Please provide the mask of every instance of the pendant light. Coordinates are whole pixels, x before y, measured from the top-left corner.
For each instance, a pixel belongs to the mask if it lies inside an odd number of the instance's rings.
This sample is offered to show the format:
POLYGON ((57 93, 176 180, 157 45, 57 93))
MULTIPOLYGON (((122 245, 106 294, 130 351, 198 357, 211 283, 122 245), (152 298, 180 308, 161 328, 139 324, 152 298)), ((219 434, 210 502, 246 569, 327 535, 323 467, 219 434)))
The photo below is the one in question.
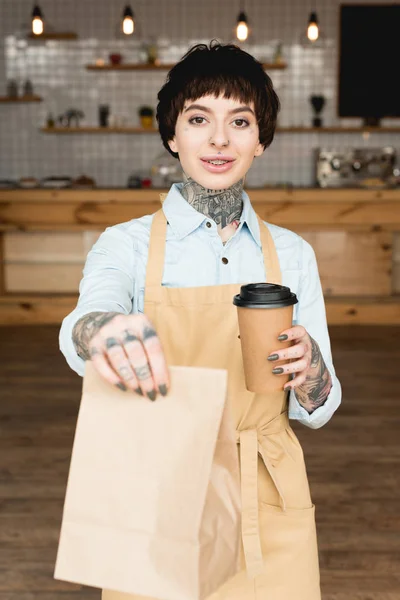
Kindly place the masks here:
POLYGON ((307 26, 302 29, 299 40, 302 47, 307 50, 316 49, 322 49, 326 47, 327 41, 325 34, 319 23, 317 7, 317 0, 314 0, 309 15, 307 26))
POLYGON ((318 22, 317 15, 316 11, 312 11, 310 14, 307 30, 307 36, 310 41, 313 42, 317 41, 319 37, 319 27, 318 22))
POLYGON ((129 35, 133 34, 135 26, 134 19, 134 14, 132 9, 130 5, 126 4, 123 14, 122 23, 122 30, 125 35, 129 35))
POLYGON ((42 12, 38 4, 35 4, 32 13, 32 31, 34 35, 40 35, 43 33, 44 27, 44 21, 42 12))
POLYGON ((244 11, 244 7, 243 6, 239 13, 237 20, 236 31, 236 36, 239 41, 246 41, 249 35, 249 28, 248 24, 247 17, 244 11))

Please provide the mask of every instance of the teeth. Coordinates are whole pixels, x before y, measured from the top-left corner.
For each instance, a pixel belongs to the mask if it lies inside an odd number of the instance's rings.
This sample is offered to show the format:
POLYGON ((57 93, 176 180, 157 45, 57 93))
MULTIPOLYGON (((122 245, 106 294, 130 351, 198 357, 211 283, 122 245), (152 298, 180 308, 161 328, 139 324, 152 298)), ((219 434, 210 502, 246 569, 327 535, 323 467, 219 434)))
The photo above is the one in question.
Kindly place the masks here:
POLYGON ((230 161, 218 160, 208 160, 210 161, 206 161, 212 164, 219 165, 224 164, 230 161))

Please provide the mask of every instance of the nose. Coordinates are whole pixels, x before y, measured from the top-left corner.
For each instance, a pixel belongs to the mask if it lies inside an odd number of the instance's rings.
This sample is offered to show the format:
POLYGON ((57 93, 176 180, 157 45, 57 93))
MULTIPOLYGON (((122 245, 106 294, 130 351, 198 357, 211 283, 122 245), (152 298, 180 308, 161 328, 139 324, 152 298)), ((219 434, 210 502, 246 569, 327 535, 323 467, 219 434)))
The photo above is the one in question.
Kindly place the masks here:
POLYGON ((228 135, 226 131, 225 130, 224 125, 220 124, 222 125, 216 125, 212 134, 209 141, 214 147, 223 147, 228 145, 229 143, 228 135))

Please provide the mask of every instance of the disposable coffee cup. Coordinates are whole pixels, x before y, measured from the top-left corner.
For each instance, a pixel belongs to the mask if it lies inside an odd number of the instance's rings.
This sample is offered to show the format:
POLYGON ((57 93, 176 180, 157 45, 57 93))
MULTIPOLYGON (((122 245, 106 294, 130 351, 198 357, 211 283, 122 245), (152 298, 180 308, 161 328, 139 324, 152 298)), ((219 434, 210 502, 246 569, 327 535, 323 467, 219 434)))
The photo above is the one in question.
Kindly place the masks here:
POLYGON ((239 331, 246 387, 250 392, 263 393, 282 391, 284 386, 291 379, 290 375, 276 375, 272 373, 272 369, 288 362, 288 360, 268 362, 267 357, 276 350, 287 348, 293 344, 290 340, 282 342, 277 339, 283 331, 292 327, 293 311, 293 305, 298 302, 296 295, 286 286, 268 283, 253 283, 241 286, 240 293, 234 296, 233 303, 237 308, 239 331))

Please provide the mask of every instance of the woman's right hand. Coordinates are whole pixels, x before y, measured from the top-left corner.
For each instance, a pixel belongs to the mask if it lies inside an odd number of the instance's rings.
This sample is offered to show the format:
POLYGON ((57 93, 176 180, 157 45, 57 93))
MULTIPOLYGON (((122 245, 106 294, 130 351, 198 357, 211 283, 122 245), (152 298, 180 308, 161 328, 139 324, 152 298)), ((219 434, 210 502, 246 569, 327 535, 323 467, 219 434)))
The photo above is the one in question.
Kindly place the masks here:
POLYGON ((102 326, 91 339, 88 345, 90 359, 98 372, 105 380, 125 391, 129 389, 141 395, 147 395, 151 400, 155 400, 158 392, 165 396, 170 386, 169 371, 159 338, 152 324, 145 314, 133 314, 127 315, 117 313, 102 326))

